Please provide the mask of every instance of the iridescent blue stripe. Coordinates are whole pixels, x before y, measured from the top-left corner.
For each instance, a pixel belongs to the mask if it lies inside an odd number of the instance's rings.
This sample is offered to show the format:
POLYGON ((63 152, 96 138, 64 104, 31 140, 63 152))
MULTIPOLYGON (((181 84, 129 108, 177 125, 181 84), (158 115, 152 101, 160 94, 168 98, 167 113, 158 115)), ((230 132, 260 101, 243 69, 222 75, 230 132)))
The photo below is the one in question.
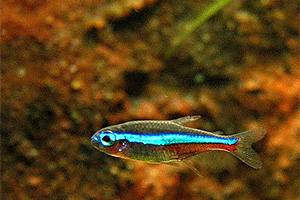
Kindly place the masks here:
POLYGON ((167 145, 183 143, 214 143, 232 145, 238 142, 239 141, 235 138, 226 138, 214 136, 201 135, 197 135, 178 133, 161 133, 157 134, 153 133, 149 134, 133 133, 123 133, 117 132, 116 134, 115 132, 116 140, 125 140, 125 139, 133 143, 138 143, 154 145, 167 145))

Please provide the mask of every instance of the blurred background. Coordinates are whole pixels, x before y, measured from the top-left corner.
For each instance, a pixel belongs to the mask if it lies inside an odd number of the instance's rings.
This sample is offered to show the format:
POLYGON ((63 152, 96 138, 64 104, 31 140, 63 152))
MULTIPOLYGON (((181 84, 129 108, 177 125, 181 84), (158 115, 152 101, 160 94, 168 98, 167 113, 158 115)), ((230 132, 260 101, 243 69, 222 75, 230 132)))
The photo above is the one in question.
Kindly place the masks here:
POLYGON ((1 199, 77 199, 81 200, 122 199, 196 199, 202 200, 245 199, 299 199, 299 165, 300 157, 299 100, 300 96, 299 63, 299 41, 298 2, 294 0, 230 1, 195 29, 194 33, 188 31, 216 0, 71 0, 65 1, 5 0, 1 2, 1 139, 1 199), (111 157, 94 149, 90 143, 92 134, 103 127, 136 119, 172 119, 188 115, 201 115, 202 119, 191 126, 210 131, 220 131, 231 134, 260 127, 267 128, 267 136, 253 146, 262 158, 264 167, 260 170, 254 170, 227 153, 220 152, 204 153, 191 160, 203 175, 202 179, 185 166, 154 165, 111 157))

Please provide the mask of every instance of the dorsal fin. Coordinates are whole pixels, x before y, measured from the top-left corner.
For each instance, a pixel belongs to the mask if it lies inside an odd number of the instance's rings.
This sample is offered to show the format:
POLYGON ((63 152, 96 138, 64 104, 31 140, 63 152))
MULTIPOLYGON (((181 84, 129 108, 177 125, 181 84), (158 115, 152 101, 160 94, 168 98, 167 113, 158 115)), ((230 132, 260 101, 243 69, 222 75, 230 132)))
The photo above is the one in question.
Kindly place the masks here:
POLYGON ((175 162, 163 162, 163 164, 165 164, 177 167, 179 166, 179 164, 175 162))
POLYGON ((187 116, 172 120, 171 121, 177 124, 183 124, 194 121, 198 120, 202 117, 198 115, 195 116, 187 116))
POLYGON ((219 135, 224 135, 225 133, 221 131, 216 131, 212 133, 219 135))

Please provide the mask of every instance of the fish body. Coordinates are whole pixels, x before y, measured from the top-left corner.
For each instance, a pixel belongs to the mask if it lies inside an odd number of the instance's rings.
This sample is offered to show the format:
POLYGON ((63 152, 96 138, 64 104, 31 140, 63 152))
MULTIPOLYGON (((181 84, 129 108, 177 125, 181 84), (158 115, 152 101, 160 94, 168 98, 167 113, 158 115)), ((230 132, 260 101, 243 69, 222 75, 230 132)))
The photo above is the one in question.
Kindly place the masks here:
POLYGON ((199 116, 188 116, 173 120, 148 120, 132 121, 117 125, 107 127, 98 131, 92 136, 91 141, 94 147, 101 151, 113 156, 123 158, 143 161, 153 163, 168 163, 176 161, 180 161, 192 156, 196 155, 202 152, 214 150, 220 150, 229 152, 234 155, 253 168, 261 168, 262 165, 259 157, 250 146, 257 141, 264 137, 265 133, 265 129, 259 129, 252 131, 248 131, 229 136, 222 135, 184 126, 185 123, 194 121, 200 118, 199 116))

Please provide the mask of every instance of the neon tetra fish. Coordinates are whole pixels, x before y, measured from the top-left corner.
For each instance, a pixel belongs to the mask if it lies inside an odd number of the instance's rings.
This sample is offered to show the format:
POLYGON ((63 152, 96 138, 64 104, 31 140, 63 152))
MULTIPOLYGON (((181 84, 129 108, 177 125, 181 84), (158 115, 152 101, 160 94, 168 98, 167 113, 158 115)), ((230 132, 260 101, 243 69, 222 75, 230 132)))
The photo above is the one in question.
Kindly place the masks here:
POLYGON ((217 150, 226 151, 235 156, 248 165, 256 169, 262 168, 262 163, 258 155, 251 147, 253 143, 263 138, 266 133, 265 129, 260 129, 249 131, 227 136, 201 130, 184 126, 183 124, 193 121, 198 120, 201 116, 188 116, 173 120, 150 120, 132 121, 117 125, 106 127, 96 132, 91 138, 91 142, 95 148, 112 156, 135 160, 138 160, 153 163, 171 163, 175 161, 181 161, 205 151, 217 150))

